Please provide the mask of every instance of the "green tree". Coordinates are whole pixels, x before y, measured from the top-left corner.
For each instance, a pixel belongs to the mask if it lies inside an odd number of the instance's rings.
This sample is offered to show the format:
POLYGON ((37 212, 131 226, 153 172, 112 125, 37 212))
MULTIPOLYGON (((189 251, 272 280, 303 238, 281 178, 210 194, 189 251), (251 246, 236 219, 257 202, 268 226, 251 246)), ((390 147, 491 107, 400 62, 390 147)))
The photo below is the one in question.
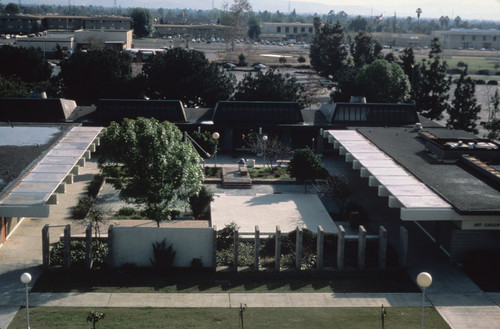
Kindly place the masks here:
POLYGON ((0 47, 0 57, 2 60, 3 65, 0 65, 0 75, 5 77, 14 76, 18 77, 22 82, 37 82, 49 80, 52 72, 52 68, 44 58, 43 53, 40 48, 31 48, 15 47, 7 45, 2 46, 4 47, 0 47))
POLYGON ((168 220, 173 218, 175 212, 180 210, 189 202, 189 198, 200 193, 204 174, 198 164, 199 156, 190 143, 184 142, 182 133, 175 125, 169 122, 160 123, 153 119, 140 118, 136 120, 125 119, 120 125, 113 121, 102 136, 101 155, 99 166, 103 175, 111 179, 112 184, 119 192, 120 198, 128 202, 142 206, 150 219, 155 220, 158 226, 162 220, 168 220))
POLYGON ((354 41, 350 47, 350 52, 354 62, 355 67, 359 68, 367 64, 370 64, 376 60, 382 57, 382 46, 374 39, 367 33, 363 30, 358 33, 355 37, 354 41))
POLYGON ((421 8, 417 8, 416 12, 418 21, 418 25, 420 25, 420 17, 422 13, 422 9, 421 8))
POLYGON ((125 52, 119 53, 109 49, 99 50, 84 52, 77 51, 71 56, 61 62, 61 71, 59 75, 60 83, 64 97, 76 100, 78 104, 94 104, 101 98, 138 98, 140 95, 140 90, 134 90, 132 82, 131 56, 125 52))
POLYGON ((237 85, 233 99, 239 101, 278 101, 299 102, 302 108, 304 104, 301 94, 303 90, 303 86, 298 83, 296 79, 288 74, 282 74, 274 69, 269 69, 264 73, 261 71, 245 74, 242 80, 237 85))
POLYGON ((292 157, 290 161, 289 168, 290 176, 294 177, 298 180, 311 180, 316 179, 321 177, 323 167, 320 159, 311 149, 307 147, 308 148, 295 150, 292 157))
POLYGON ((17 4, 11 2, 7 4, 4 9, 4 14, 9 15, 16 15, 21 13, 21 10, 17 4))
POLYGON ((151 13, 148 9, 142 8, 135 8, 131 10, 130 15, 132 19, 132 27, 136 36, 140 38, 148 36, 152 34, 153 30, 153 17, 151 13))
POLYGON ((143 69, 143 74, 147 81, 148 96, 155 99, 179 99, 185 104, 191 107, 199 106, 204 107, 211 107, 221 100, 227 100, 233 92, 234 88, 235 79, 234 75, 225 71, 218 65, 207 60, 203 52, 179 48, 175 48, 167 52, 157 55, 153 57, 152 61, 144 64, 143 69))
POLYGON ((194 148, 196 149, 200 156, 206 159, 214 156, 217 152, 218 140, 213 138, 211 131, 204 131, 200 133, 196 131, 190 134, 190 135, 194 141, 194 148))
POLYGON ((449 115, 447 122, 447 127, 454 129, 460 129, 477 134, 476 122, 478 118, 478 114, 481 110, 481 106, 477 102, 475 95, 475 84, 471 77, 468 74, 468 67, 466 63, 465 66, 461 73, 459 79, 458 77, 456 88, 454 92, 454 98, 452 101, 452 105, 448 111, 449 115))
POLYGON ((332 76, 335 79, 337 79, 339 70, 346 66, 348 53, 343 43, 344 35, 343 28, 338 21, 334 26, 330 21, 317 29, 310 48, 310 59, 311 65, 321 76, 326 77, 332 76))
POLYGON ((403 52, 399 57, 400 62, 399 62, 401 67, 408 78, 413 89, 414 80, 415 78, 415 74, 418 74, 418 69, 416 66, 414 52, 412 47, 408 47, 403 50, 403 52))
POLYGON ((462 20, 460 16, 456 16, 456 19, 455 17, 454 22, 456 27, 460 27, 462 20))
POLYGON ((449 22, 450 22, 450 18, 447 16, 441 16, 439 19, 440 24, 442 29, 444 28, 448 28, 449 22))
POLYGON ((358 72, 356 76, 356 82, 360 91, 362 91, 368 102, 375 103, 400 103, 409 101, 410 97, 410 84, 407 77, 399 65, 395 63, 390 63, 383 59, 379 59, 370 64, 363 66, 358 72))
POLYGON ((368 21, 364 18, 358 15, 356 18, 351 21, 348 27, 348 28, 350 31, 359 32, 363 30, 365 30, 368 25, 368 21))
POLYGON ((248 19, 247 23, 248 29, 248 37, 255 40, 258 40, 260 33, 261 35, 261 30, 260 23, 257 17, 253 16, 252 16, 248 19))
POLYGON ((498 88, 493 95, 490 100, 492 107, 489 118, 488 122, 484 124, 485 129, 487 129, 488 133, 486 137, 493 140, 497 140, 500 139, 500 119, 496 117, 500 109, 500 96, 498 88))
POLYGON ((0 75, 0 97, 5 97, 24 98, 28 97, 30 93, 30 87, 28 83, 21 81, 18 77, 14 76, 8 77, 0 75))
POLYGON ((417 110, 424 116, 433 120, 440 120, 443 116, 443 112, 448 110, 449 106, 448 101, 449 96, 448 92, 450 88, 451 81, 447 78, 446 72, 448 67, 446 62, 441 60, 440 56, 441 50, 438 38, 434 38, 431 44, 431 50, 428 56, 428 60, 423 59, 419 67, 418 75, 414 77, 414 84, 415 102, 417 110))
POLYGON ((306 62, 306 58, 302 55, 300 55, 297 60, 298 62, 302 64, 306 62))

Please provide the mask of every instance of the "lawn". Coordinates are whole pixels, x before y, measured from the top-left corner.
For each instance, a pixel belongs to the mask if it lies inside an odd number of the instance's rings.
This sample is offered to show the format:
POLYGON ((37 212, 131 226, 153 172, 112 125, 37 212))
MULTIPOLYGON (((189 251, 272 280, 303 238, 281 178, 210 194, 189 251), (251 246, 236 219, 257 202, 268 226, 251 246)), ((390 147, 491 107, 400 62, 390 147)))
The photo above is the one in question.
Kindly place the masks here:
POLYGON ((252 179, 272 179, 287 180, 291 179, 286 167, 274 167, 272 170, 269 166, 266 166, 262 167, 258 167, 248 168, 249 173, 252 179))
MULTIPOLYGON (((243 312, 244 328, 347 328, 352 329, 381 328, 381 308, 248 308, 243 312)), ((96 328, 217 328, 239 328, 239 308, 234 309, 226 308, 167 309, 163 308, 103 308, 94 310, 104 313, 105 317, 97 323, 96 328)), ((76 329, 83 328, 88 329, 92 325, 85 320, 92 308, 48 308, 36 307, 30 309, 30 326, 34 328, 69 328, 76 329)), ((385 324, 385 329, 398 328, 420 328, 420 307, 395 307, 386 309, 385 324)), ((437 329, 450 328, 434 308, 425 308, 424 327, 437 329)), ((24 308, 17 313, 8 329, 21 329, 26 327, 24 308)))
POLYGON ((105 269, 93 270, 89 272, 76 269, 67 271, 61 268, 52 268, 44 272, 33 288, 33 292, 114 292, 147 293, 155 292, 168 293, 196 293, 241 292, 254 293, 327 292, 338 292, 342 293, 357 292, 419 292, 418 288, 412 281, 404 270, 372 270, 316 271, 303 271, 299 272, 292 270, 278 273, 272 272, 251 272, 241 271, 237 273, 229 271, 195 271, 191 269, 181 270, 175 270, 168 274, 160 274, 149 269, 137 268, 109 270, 105 269))

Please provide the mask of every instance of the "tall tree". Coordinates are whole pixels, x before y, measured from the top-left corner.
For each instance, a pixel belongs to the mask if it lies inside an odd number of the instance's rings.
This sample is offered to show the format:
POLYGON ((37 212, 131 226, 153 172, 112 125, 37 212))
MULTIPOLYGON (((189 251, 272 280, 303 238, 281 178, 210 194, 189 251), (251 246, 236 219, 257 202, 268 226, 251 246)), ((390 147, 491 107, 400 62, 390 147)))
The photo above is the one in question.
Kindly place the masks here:
POLYGON ((233 99, 239 101, 278 101, 299 102, 302 108, 304 105, 304 100, 301 94, 303 90, 302 85, 298 83, 296 79, 288 74, 282 74, 274 69, 269 69, 264 74, 261 70, 253 74, 251 73, 246 74, 236 87, 235 93, 233 99))
POLYGON ((382 46, 374 39, 367 33, 363 30, 358 33, 355 37, 354 42, 351 44, 350 49, 351 55, 353 59, 355 67, 359 68, 367 64, 370 64, 376 60, 382 57, 382 46))
POLYGON ((258 39, 260 34, 261 34, 261 29, 259 20, 255 16, 251 16, 248 20, 247 22, 248 30, 248 37, 252 39, 256 40, 258 39))
POLYGON ((101 98, 138 98, 141 94, 141 90, 134 89, 129 85, 132 80, 131 56, 125 52, 118 52, 108 49, 83 52, 78 51, 68 58, 61 62, 61 71, 58 77, 60 81, 62 93, 66 97, 76 100, 78 104, 85 105, 94 104, 101 98))
POLYGON ((431 44, 431 49, 428 56, 428 60, 423 59, 419 67, 418 77, 415 76, 414 86, 415 100, 417 110, 424 116, 433 120, 440 120, 443 116, 443 112, 448 110, 449 106, 448 101, 449 96, 448 93, 451 82, 447 77, 446 71, 448 66, 445 61, 442 61, 439 55, 441 50, 438 38, 434 38, 431 44))
POLYGON ((174 124, 167 122, 160 123, 153 119, 140 118, 136 120, 125 119, 120 125, 113 121, 106 130, 102 138, 101 152, 102 156, 99 160, 99 166, 104 176, 112 178, 111 183, 119 192, 120 198, 128 202, 142 206, 149 218, 156 221, 158 226, 162 220, 169 220, 174 218, 173 213, 183 208, 188 202, 190 197, 198 194, 201 189, 203 178, 203 172, 198 163, 199 156, 190 143, 184 142, 182 133, 174 124))
POLYGON ((449 22, 450 22, 450 18, 447 16, 441 16, 439 20, 442 30, 444 28, 448 28, 449 22))
POLYGON ((461 25, 462 20, 460 16, 456 16, 454 20, 455 25, 456 27, 460 27, 461 25))
POLYGON ((9 15, 16 15, 21 13, 21 10, 17 4, 11 2, 7 4, 4 9, 4 14, 9 15))
POLYGON ((225 71, 215 63, 210 63, 202 52, 194 50, 188 50, 180 48, 175 48, 165 53, 160 54, 153 57, 152 61, 144 64, 143 69, 144 76, 147 80, 147 84, 148 96, 155 99, 167 99, 180 100, 189 106, 193 107, 197 106, 208 107, 214 106, 219 100, 227 100, 233 93, 235 80, 234 75, 225 71))
POLYGON ((407 77, 399 65, 395 63, 390 63, 383 59, 379 59, 370 64, 363 66, 358 72, 356 78, 356 82, 359 89, 366 98, 368 102, 375 103, 401 103, 409 101, 410 97, 410 84, 407 77))
POLYGON ((140 38, 148 36, 152 34, 153 30, 153 17, 151 13, 148 9, 142 8, 135 8, 131 10, 130 15, 132 19, 132 27, 136 36, 140 38))
POLYGON ((417 69, 416 67, 415 58, 414 52, 412 47, 408 47, 403 50, 403 51, 401 55, 399 56, 400 64, 401 67, 408 78, 412 87, 413 87, 414 80, 415 76, 414 76, 417 69))
POLYGON ((327 22, 317 30, 310 48, 310 58, 311 66, 317 71, 319 75, 326 77, 332 76, 335 79, 337 79, 339 70, 347 65, 347 59, 348 53, 343 43, 344 35, 344 30, 338 21, 335 25, 330 22, 327 22))
POLYGON ((45 59, 43 53, 40 48, 30 48, 16 47, 5 45, 0 48, 0 57, 3 63, 0 67, 0 74, 5 77, 14 76, 18 77, 21 81, 28 82, 37 82, 49 80, 52 72, 52 68, 45 59))
POLYGON ((421 8, 417 8, 416 12, 417 16, 418 24, 420 27, 420 17, 422 13, 422 9, 421 8))
POLYGON ((485 129, 487 129, 488 133, 486 137, 493 140, 497 140, 500 139, 500 118, 497 118, 497 115, 500 111, 500 95, 498 89, 496 89, 495 94, 491 97, 490 101, 492 106, 488 122, 484 124, 485 129))
POLYGON ((368 21, 364 18, 358 15, 357 17, 350 22, 348 28, 350 31, 359 32, 363 30, 365 30, 368 25, 368 21))
POLYGON ((456 88, 454 92, 454 98, 452 101, 452 105, 448 111, 449 113, 449 117, 447 121, 447 127, 464 130, 476 134, 478 133, 476 122, 478 118, 478 114, 481 110, 481 106, 477 102, 475 95, 475 83, 468 74, 468 65, 464 63, 464 67, 457 81, 456 88))
POLYGON ((231 26, 229 40, 225 40, 228 42, 231 42, 231 49, 234 50, 234 40, 242 35, 243 35, 243 23, 245 20, 248 13, 252 10, 252 6, 248 0, 233 0, 231 4, 227 3, 224 4, 225 10, 224 20, 227 25, 231 26))

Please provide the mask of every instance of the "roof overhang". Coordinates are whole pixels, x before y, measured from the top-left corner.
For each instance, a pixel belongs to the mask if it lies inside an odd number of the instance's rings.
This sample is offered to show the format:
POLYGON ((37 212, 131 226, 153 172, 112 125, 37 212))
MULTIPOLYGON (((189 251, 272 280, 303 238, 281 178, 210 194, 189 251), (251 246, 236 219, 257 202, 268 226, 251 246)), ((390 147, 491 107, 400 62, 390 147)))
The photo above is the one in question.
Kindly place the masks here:
POLYGON ((74 127, 55 144, 39 162, 29 169, 22 179, 10 189, 0 201, 0 217, 49 217, 50 213, 50 205, 57 205, 57 193, 65 193, 65 184, 71 184, 73 181, 73 176, 78 175, 79 167, 84 165, 86 159, 90 159, 91 152, 94 152, 99 141, 98 137, 103 128, 101 127, 74 127))
POLYGON ((346 162, 351 162, 353 169, 360 170, 360 176, 368 178, 370 187, 378 187, 378 195, 382 197, 388 197, 388 207, 393 208, 401 208, 400 219, 407 221, 442 221, 457 220, 457 215, 452 206, 445 201, 423 183, 397 163, 388 155, 355 130, 330 130, 324 132, 324 137, 333 145, 334 149, 338 149, 340 155, 344 155, 346 162))

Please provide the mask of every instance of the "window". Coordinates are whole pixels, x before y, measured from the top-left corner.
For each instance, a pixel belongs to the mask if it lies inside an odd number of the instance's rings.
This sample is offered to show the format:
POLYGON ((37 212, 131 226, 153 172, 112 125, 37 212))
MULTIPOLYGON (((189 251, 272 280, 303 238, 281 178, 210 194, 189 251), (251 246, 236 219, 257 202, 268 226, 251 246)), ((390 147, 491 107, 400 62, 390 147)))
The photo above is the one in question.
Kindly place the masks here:
POLYGON ((277 28, 277 33, 281 33, 281 28, 279 25, 277 28))
POLYGON ((304 33, 305 31, 305 27, 301 27, 301 33, 304 33))
POLYGON ((465 40, 465 36, 462 35, 461 38, 462 42, 463 41, 465 40))
POLYGON ((298 32, 298 28, 296 27, 293 28, 293 33, 297 34, 296 33, 298 32))
POLYGON ((475 36, 472 36, 472 41, 475 41, 475 36))
POLYGON ((483 36, 483 41, 486 41, 486 36, 483 36))
POLYGON ((289 33, 289 29, 291 29, 289 27, 285 27, 285 33, 289 33))
POLYGON ((313 32, 313 28, 311 27, 309 27, 309 33, 312 33, 313 32))
POLYGON ((496 36, 493 36, 493 41, 496 41, 496 36))

